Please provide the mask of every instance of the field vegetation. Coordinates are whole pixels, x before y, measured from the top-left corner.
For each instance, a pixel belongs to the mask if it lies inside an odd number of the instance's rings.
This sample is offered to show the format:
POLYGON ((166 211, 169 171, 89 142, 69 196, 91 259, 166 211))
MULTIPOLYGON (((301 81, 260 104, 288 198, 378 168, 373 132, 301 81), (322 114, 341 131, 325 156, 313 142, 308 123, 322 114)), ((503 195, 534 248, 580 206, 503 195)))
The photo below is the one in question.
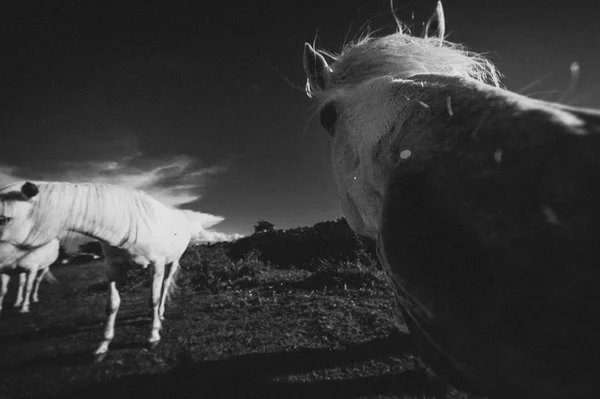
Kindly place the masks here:
MULTIPOLYGON (((233 243, 191 246, 184 256, 177 290, 168 306, 161 344, 151 351, 144 347, 150 324, 148 304, 149 284, 144 270, 134 269, 129 271, 116 326, 116 336, 108 356, 100 363, 94 363, 91 354, 101 337, 107 286, 101 261, 53 266, 53 272, 62 284, 56 285, 43 284, 40 293, 41 303, 35 305, 28 316, 7 308, 0 321, 0 398, 36 397, 77 398, 303 398, 425 398, 444 397, 443 388, 431 381, 415 352, 397 309, 385 275, 377 261, 372 243, 362 241, 353 234, 344 219, 304 228, 262 231, 233 243)), ((467 397, 459 392, 451 392, 450 397, 467 397)), ((14 293, 9 293, 6 308, 14 299, 14 293)))

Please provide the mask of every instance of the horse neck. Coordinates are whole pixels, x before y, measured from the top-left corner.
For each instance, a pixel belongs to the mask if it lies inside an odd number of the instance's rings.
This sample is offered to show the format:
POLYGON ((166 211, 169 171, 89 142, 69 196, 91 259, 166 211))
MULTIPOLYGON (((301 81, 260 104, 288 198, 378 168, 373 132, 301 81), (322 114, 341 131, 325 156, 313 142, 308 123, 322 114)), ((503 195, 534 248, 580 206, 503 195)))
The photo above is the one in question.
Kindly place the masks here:
POLYGON ((132 225, 131 212, 128 212, 133 199, 129 196, 107 192, 106 187, 89 185, 75 185, 75 191, 71 199, 70 209, 63 223, 63 229, 77 232, 103 241, 113 246, 123 246, 128 242, 132 225))

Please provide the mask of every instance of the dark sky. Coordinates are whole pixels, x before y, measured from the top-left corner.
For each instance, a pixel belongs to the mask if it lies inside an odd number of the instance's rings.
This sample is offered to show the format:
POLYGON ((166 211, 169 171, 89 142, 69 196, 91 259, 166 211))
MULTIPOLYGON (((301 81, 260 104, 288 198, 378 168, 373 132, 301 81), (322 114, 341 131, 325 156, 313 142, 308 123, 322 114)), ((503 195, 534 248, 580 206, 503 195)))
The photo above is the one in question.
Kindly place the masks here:
MULTIPOLYGON (((393 33, 394 23, 387 0, 253 1, 224 1, 140 2, 136 6, 124 1, 12 2, 0 12, 0 135, 0 185, 15 179, 103 181, 143 188, 168 203, 226 218, 214 229, 226 233, 249 234, 256 220, 267 219, 281 229, 309 224, 342 216, 330 167, 327 137, 311 114, 311 101, 303 94, 302 43, 313 41, 318 31, 317 46, 335 51, 367 25, 383 34, 393 33)), ((563 102, 600 108, 600 2, 586 0, 556 3, 562 7, 552 7, 548 1, 444 1, 448 38, 478 52, 486 52, 505 76, 504 83, 510 90, 522 90, 538 98, 559 99, 570 81, 569 65, 576 60, 582 69, 577 90, 567 96, 563 102)), ((435 8, 435 0, 397 0, 398 15, 419 33, 421 24, 435 8)))

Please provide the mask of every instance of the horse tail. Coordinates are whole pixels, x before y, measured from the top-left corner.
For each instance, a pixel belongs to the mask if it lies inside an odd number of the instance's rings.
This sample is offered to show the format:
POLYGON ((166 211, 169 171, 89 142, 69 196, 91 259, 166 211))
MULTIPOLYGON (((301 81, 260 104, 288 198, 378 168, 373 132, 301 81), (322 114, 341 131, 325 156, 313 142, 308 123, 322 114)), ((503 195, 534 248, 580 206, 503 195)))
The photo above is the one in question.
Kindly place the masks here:
POLYGON ((48 268, 46 273, 45 273, 43 278, 51 284, 59 284, 60 282, 53 274, 48 268))
POLYGON ((166 297, 168 301, 172 295, 177 291, 179 287, 177 283, 178 278, 180 273, 180 267, 179 260, 173 262, 170 267, 169 273, 167 277, 168 281, 168 285, 166 288, 167 290, 166 297))

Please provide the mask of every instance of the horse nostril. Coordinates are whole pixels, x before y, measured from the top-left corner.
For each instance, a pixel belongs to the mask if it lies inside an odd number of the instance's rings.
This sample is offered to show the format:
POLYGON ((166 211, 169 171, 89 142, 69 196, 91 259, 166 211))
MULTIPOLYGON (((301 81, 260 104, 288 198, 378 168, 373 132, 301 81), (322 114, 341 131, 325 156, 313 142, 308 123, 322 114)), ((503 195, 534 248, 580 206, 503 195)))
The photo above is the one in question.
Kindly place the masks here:
POLYGON ((334 136, 335 124, 337 117, 337 113, 335 107, 333 103, 329 103, 323 107, 320 114, 321 124, 329 133, 332 137, 334 136))

